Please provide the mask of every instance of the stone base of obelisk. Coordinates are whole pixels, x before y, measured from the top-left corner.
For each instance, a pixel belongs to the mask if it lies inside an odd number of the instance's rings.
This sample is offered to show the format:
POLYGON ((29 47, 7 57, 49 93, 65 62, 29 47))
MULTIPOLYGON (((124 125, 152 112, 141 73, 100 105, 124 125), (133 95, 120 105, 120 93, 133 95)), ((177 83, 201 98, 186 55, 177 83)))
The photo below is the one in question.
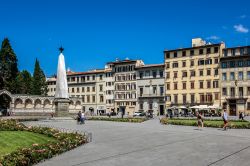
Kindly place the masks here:
POLYGON ((68 117, 69 115, 69 106, 70 100, 68 99, 55 99, 55 117, 68 117))

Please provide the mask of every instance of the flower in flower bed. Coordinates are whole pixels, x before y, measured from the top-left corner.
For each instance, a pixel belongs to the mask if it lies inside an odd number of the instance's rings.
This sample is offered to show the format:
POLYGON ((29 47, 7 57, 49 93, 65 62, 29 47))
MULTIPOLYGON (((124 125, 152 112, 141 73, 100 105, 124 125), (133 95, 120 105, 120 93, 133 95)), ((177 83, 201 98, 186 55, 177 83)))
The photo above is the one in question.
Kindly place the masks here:
POLYGON ((21 148, 3 157, 1 161, 0 162, 0 166, 3 165, 3 166, 8 165, 20 165, 18 166, 30 165, 35 164, 42 160, 47 159, 64 152, 72 149, 85 143, 87 143, 87 139, 85 135, 83 135, 76 133, 63 133, 56 129, 54 129, 46 127, 41 127, 31 126, 27 127, 21 123, 17 123, 19 122, 15 120, 0 120, 0 131, 28 131, 32 132, 46 135, 50 137, 53 137, 59 141, 56 143, 41 144, 41 145, 37 144, 33 144, 30 148, 21 148))

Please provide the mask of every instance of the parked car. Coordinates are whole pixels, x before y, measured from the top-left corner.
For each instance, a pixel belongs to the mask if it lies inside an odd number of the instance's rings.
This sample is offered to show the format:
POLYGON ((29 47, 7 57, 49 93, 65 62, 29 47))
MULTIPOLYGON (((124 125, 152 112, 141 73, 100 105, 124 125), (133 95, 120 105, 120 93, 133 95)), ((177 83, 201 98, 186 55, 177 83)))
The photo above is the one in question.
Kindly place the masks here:
POLYGON ((134 112, 133 116, 135 117, 138 116, 143 116, 147 115, 143 112, 134 112))

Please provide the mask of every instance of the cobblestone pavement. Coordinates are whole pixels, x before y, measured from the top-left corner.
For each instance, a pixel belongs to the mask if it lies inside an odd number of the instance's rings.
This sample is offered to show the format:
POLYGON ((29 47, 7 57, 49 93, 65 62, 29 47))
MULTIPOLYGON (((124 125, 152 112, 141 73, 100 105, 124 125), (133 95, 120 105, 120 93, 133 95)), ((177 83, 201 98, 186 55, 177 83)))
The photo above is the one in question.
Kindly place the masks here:
POLYGON ((250 130, 232 129, 225 131, 214 128, 205 128, 200 131, 196 127, 182 126, 161 125, 158 118, 138 124, 139 123, 129 123, 98 121, 86 121, 86 125, 77 125, 75 121, 68 120, 62 121, 47 121, 29 122, 34 125, 42 124, 74 130, 78 130, 91 132, 93 137, 92 142, 41 163, 37 165, 44 166, 52 166, 57 165, 64 166, 111 166, 115 165, 119 166, 128 165, 158 166, 163 165, 194 166, 217 165, 234 166, 238 165, 245 166, 249 166, 250 162, 250 130))

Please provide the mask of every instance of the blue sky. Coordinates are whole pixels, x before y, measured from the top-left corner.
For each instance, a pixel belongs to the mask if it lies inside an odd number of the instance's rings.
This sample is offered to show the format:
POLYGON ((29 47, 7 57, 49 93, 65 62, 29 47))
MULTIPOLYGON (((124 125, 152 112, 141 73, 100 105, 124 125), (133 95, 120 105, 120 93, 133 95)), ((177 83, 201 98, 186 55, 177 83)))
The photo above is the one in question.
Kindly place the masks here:
POLYGON ((191 46, 191 39, 195 37, 201 37, 213 43, 225 41, 227 47, 250 44, 250 1, 244 0, 231 1, 205 0, 178 0, 174 1, 160 0, 69 0, 21 0, 4 0, 0 0, 0 41, 5 37, 9 38, 17 56, 18 56, 20 70, 26 69, 33 73, 35 58, 38 58, 43 69, 47 76, 56 73, 58 53, 58 49, 62 44, 65 49, 64 53, 67 67, 74 71, 84 71, 96 68, 103 68, 106 62, 115 60, 115 58, 124 59, 127 57, 131 59, 143 59, 145 63, 163 63, 163 50, 191 46))

